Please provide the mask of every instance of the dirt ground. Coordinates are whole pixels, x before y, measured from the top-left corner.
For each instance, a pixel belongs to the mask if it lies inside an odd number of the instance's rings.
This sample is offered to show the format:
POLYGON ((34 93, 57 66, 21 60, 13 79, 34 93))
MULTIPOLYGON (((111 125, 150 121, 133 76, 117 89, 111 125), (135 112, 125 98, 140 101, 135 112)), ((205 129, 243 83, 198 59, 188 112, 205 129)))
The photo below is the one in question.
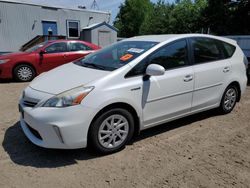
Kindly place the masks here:
POLYGON ((126 188, 135 187, 208 187, 212 188, 219 187, 250 187, 250 86, 247 91, 232 113, 227 115, 217 115, 214 110, 189 117, 153 128, 142 132, 140 136, 136 137, 133 143, 129 145, 121 152, 106 156, 98 156, 91 151, 86 149, 72 150, 50 150, 37 147, 28 141, 21 130, 18 121, 19 117, 17 106, 19 95, 21 91, 28 83, 0 83, 0 188, 11 187, 70 187, 75 188, 80 187, 84 187, 88 188, 97 187, 103 188, 108 187, 122 187, 126 188))

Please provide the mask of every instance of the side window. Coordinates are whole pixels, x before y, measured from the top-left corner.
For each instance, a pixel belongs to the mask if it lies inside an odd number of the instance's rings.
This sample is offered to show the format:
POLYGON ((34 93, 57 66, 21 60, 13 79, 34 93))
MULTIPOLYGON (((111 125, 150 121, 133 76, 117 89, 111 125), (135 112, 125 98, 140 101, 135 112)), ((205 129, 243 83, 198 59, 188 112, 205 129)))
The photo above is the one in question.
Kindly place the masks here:
POLYGON ((70 45, 69 50, 72 51, 81 51, 92 50, 94 49, 92 49, 86 45, 82 43, 76 42, 72 42, 74 43, 70 43, 70 45))
POLYGON ((225 50, 225 58, 229 58, 232 57, 236 49, 236 47, 232 45, 225 42, 222 42, 222 44, 225 50))
POLYGON ((126 75, 126 77, 130 77, 144 74, 148 65, 151 64, 158 64, 164 67, 166 70, 181 67, 188 65, 188 55, 187 44, 186 40, 181 40, 167 45, 161 48, 155 52, 150 56, 139 63, 126 75))
POLYGON ((182 67, 188 65, 188 60, 187 45, 186 40, 181 40, 168 45, 167 45, 159 50, 151 56, 149 58, 149 64, 158 64, 164 67, 166 70, 175 68, 182 67))
POLYGON ((131 70, 125 75, 126 78, 135 76, 142 75, 145 73, 148 63, 147 64, 148 60, 149 59, 145 59, 140 62, 131 70))
POLYGON ((65 52, 69 51, 67 49, 67 43, 63 42, 59 42, 61 43, 56 43, 52 44, 45 49, 46 53, 56 53, 65 52))
POLYGON ((191 41, 192 44, 195 64, 204 63, 219 60, 224 59, 223 54, 221 51, 217 40, 206 38, 192 38, 191 41))

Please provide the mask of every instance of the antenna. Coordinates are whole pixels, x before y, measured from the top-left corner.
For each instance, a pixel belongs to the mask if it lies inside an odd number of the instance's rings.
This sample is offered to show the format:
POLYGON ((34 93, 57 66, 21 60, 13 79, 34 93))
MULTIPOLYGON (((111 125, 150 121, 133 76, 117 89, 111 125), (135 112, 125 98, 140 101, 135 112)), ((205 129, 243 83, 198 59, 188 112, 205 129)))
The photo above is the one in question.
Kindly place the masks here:
POLYGON ((99 7, 96 0, 94 0, 91 6, 91 9, 98 10, 99 10, 99 7))

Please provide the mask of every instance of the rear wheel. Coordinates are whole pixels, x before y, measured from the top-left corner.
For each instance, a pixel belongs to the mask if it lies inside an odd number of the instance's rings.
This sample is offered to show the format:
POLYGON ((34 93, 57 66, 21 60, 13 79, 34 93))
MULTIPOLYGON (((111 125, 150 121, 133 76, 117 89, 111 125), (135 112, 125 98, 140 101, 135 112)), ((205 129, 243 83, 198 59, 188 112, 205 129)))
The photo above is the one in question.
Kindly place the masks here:
POLYGON ((229 85, 231 86, 228 86, 224 93, 221 101, 220 108, 221 112, 225 114, 230 113, 232 111, 236 104, 239 92, 238 91, 237 87, 233 85, 229 85))
POLYGON ((130 112, 124 109, 117 108, 115 109, 109 110, 98 117, 92 124, 90 128, 89 137, 90 144, 97 152, 105 154, 112 153, 120 150, 125 147, 126 143, 131 139, 134 131, 134 121, 133 117, 130 112))
POLYGON ((35 76, 35 72, 34 68, 29 65, 24 64, 20 64, 22 65, 17 65, 19 66, 15 67, 14 72, 14 76, 17 81, 28 82, 26 81, 31 81, 35 76))

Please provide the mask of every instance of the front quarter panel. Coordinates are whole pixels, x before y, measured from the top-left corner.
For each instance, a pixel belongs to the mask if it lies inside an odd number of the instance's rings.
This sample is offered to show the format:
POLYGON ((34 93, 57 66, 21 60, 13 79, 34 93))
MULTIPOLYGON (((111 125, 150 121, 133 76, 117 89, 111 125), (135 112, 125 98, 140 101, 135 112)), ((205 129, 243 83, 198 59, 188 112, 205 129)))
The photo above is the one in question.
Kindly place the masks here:
POLYGON ((109 105, 116 103, 124 103, 128 104, 134 108, 137 113, 137 115, 140 119, 141 121, 142 111, 142 106, 141 108, 142 102, 142 77, 138 77, 127 79, 126 80, 122 74, 113 74, 110 76, 106 77, 96 84, 95 89, 83 100, 82 105, 98 109, 98 112, 95 113, 97 114, 101 109, 102 109, 109 105))

